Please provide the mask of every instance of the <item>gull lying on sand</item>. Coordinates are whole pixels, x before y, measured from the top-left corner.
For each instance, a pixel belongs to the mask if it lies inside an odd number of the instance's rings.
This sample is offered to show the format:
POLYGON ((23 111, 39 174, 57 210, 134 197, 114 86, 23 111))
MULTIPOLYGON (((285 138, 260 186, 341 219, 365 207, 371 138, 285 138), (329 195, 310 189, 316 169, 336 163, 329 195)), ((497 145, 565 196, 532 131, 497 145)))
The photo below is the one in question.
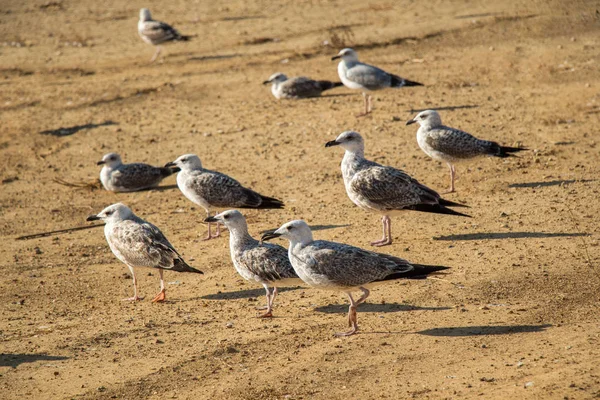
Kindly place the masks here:
POLYGON ((411 81, 389 73, 374 66, 362 63, 358 59, 357 53, 349 48, 345 48, 332 58, 332 60, 341 59, 338 65, 338 74, 343 84, 350 89, 357 89, 363 91, 364 105, 364 112, 358 115, 363 116, 369 114, 372 110, 371 97, 367 92, 390 88, 399 88, 407 86, 424 86, 420 83, 411 81))
POLYGON ((373 252, 345 244, 320 240, 314 241, 310 227, 303 221, 297 220, 286 223, 272 233, 265 233, 261 239, 267 240, 281 236, 289 240, 288 256, 293 267, 300 278, 309 286, 320 289, 346 292, 350 302, 348 314, 348 321, 351 331, 335 334, 339 336, 350 336, 358 331, 356 307, 365 301, 369 295, 369 289, 378 283, 390 280, 401 279, 420 279, 438 271, 448 269, 448 267, 413 264, 405 260, 390 255, 373 252), (359 290, 363 293, 356 302, 350 292, 359 290))
POLYGON ((331 89, 342 85, 342 82, 334 82, 323 80, 318 81, 303 77, 299 77, 288 79, 286 75, 278 72, 270 76, 268 80, 263 82, 263 84, 272 84, 271 90, 273 95, 278 99, 299 99, 304 98, 317 97, 321 95, 323 91, 331 89))
POLYGON ((143 299, 137 294, 137 283, 134 268, 141 267, 158 269, 160 276, 160 291, 151 302, 163 302, 166 298, 166 290, 163 278, 163 270, 182 272, 204 273, 188 265, 156 226, 136 216, 130 208, 121 203, 117 203, 107 207, 98 214, 89 216, 86 221, 102 220, 106 223, 104 230, 105 236, 110 248, 115 256, 129 267, 133 278, 134 296, 123 300, 136 301, 143 299))
POLYGON ((236 271, 246 280, 260 283, 265 288, 267 301, 266 312, 260 316, 261 318, 272 317, 272 308, 278 287, 302 285, 302 281, 296 274, 289 260, 287 250, 279 245, 268 243, 261 243, 249 235, 246 221, 243 215, 237 210, 228 210, 211 217, 206 218, 205 222, 221 223, 227 227, 230 233, 230 253, 236 271), (271 293, 268 287, 274 287, 271 293))
POLYGON ((527 150, 527 148, 502 146, 495 142, 479 139, 466 132, 442 125, 441 118, 437 112, 433 110, 427 110, 421 112, 414 118, 405 124, 408 125, 415 123, 419 123, 420 127, 417 132, 417 141, 420 147, 427 155, 436 160, 446 162, 450 169, 451 177, 451 184, 448 193, 454 192, 455 170, 454 163, 480 156, 493 156, 503 158, 510 157, 513 153, 527 150))
POLYGON ((147 164, 141 163, 123 164, 120 156, 115 153, 108 153, 103 156, 102 160, 97 162, 97 165, 103 165, 100 174, 100 179, 105 189, 109 191, 120 192, 129 192, 142 190, 155 187, 165 178, 178 171, 176 168, 155 167, 147 164))
POLYGON ((169 25, 163 22, 153 20, 149 9, 143 8, 140 11, 140 18, 138 22, 138 33, 142 40, 149 44, 156 46, 156 51, 150 62, 154 62, 157 58, 161 51, 160 44, 173 41, 188 41, 191 37, 182 35, 175 29, 169 25))
MULTIPOLYGON (((201 161, 197 155, 187 154, 181 156, 174 161, 166 164, 165 167, 171 167, 175 166, 181 169, 177 177, 177 183, 180 190, 189 200, 205 209, 208 218, 213 208, 245 208, 268 209, 279 209, 284 207, 284 203, 275 198, 264 196, 250 189, 246 188, 232 178, 219 172, 203 168, 201 161)), ((220 226, 218 222, 215 236, 212 235, 209 221, 206 240, 220 236, 220 226)))
POLYGON ((401 170, 388 166, 381 165, 364 158, 364 142, 362 137, 359 133, 352 131, 342 132, 335 140, 326 143, 325 147, 340 146, 346 150, 341 165, 342 174, 346 190, 349 197, 357 206, 365 210, 382 214, 383 239, 370 243, 376 247, 392 244, 390 215, 395 215, 401 211, 408 210, 469 217, 447 207, 466 207, 461 204, 442 199, 438 193, 420 183, 401 170))

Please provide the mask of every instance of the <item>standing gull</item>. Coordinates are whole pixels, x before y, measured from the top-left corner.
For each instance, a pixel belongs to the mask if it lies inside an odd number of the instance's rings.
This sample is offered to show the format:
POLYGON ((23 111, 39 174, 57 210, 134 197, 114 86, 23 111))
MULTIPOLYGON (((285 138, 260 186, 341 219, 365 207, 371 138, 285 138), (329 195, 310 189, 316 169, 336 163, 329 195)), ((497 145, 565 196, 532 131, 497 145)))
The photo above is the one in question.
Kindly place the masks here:
POLYGON ((188 41, 190 36, 181 35, 178 31, 169 25, 163 22, 153 20, 149 9, 143 8, 140 11, 140 18, 138 22, 138 33, 142 40, 149 44, 156 46, 156 51, 150 62, 153 63, 161 52, 160 44, 172 41, 188 41))
MULTIPOLYGON (((181 156, 172 162, 167 163, 165 167, 175 166, 181 169, 177 177, 177 183, 180 190, 189 200, 205 209, 208 218, 213 208, 246 208, 269 209, 280 209, 285 206, 280 200, 262 195, 250 189, 244 187, 234 179, 222 173, 203 168, 201 161, 197 155, 187 154, 181 156)), ((220 226, 217 222, 216 236, 211 235, 211 225, 209 221, 206 240, 220 236, 220 226)))
POLYGON ((341 59, 338 65, 338 74, 343 84, 350 89, 357 89, 363 91, 364 105, 364 112, 358 115, 363 116, 368 114, 372 111, 371 95, 366 92, 390 88, 399 88, 407 86, 423 86, 423 84, 407 80, 396 75, 391 74, 372 65, 361 63, 358 59, 357 53, 353 50, 349 48, 345 48, 332 58, 332 60, 341 59))
POLYGON ((382 239, 371 243, 374 247, 392 244, 390 215, 394 215, 403 210, 411 210, 432 213, 455 215, 470 217, 446 207, 448 206, 465 207, 461 204, 442 199, 438 193, 420 183, 401 170, 388 166, 384 166, 364 158, 364 142, 362 137, 359 133, 352 131, 342 132, 335 140, 326 143, 325 147, 338 146, 345 148, 345 153, 341 165, 342 174, 346 190, 349 197, 357 206, 365 210, 382 214, 383 235, 382 239))
POLYGON ((134 269, 138 267, 154 268, 158 269, 160 276, 160 291, 151 302, 163 302, 166 298, 166 290, 163 278, 163 270, 167 270, 179 272, 190 272, 203 274, 203 272, 188 265, 156 226, 136 216, 130 208, 121 203, 117 203, 107 207, 98 214, 89 216, 86 221, 102 220, 106 223, 104 230, 105 236, 110 248, 115 256, 129 267, 133 278, 134 296, 123 300, 130 301, 137 301, 144 298, 138 296, 137 287, 137 282, 134 269))
POLYGON ((296 274, 289 260, 287 250, 279 245, 268 243, 262 244, 249 235, 246 221, 243 215, 237 210, 228 210, 212 217, 208 217, 204 222, 222 223, 227 227, 230 233, 230 251, 232 261, 237 272, 246 280, 260 283, 265 288, 267 301, 266 312, 258 317, 264 318, 272 317, 272 306, 277 293, 277 287, 288 286, 296 286, 303 283, 296 274), (274 291, 268 290, 271 285, 274 291))
POLYGON ((348 321, 351 331, 339 333, 336 336, 350 336, 358 331, 356 307, 367 299, 371 289, 375 284, 385 281, 399 279, 419 279, 438 271, 448 269, 448 267, 413 264, 403 259, 385 254, 373 252, 345 244, 320 240, 314 241, 310 227, 304 221, 298 220, 286 223, 272 233, 263 234, 262 240, 268 240, 279 236, 289 239, 288 255, 291 263, 298 276, 309 286, 320 289, 346 292, 350 302, 348 314, 348 321), (358 290, 362 292, 361 297, 355 301, 350 292, 358 290))
POLYGON ((97 165, 103 165, 100 174, 100 179, 105 189, 109 191, 120 192, 129 192, 142 190, 155 187, 165 178, 178 171, 178 168, 155 167, 147 164, 141 163, 123 164, 120 156, 115 153, 109 153, 103 156, 102 160, 97 162, 97 165))
POLYGON ((304 98, 317 97, 321 95, 323 91, 331 89, 342 85, 342 82, 334 82, 323 80, 318 81, 303 77, 299 77, 288 79, 287 76, 279 72, 270 76, 268 80, 263 82, 264 85, 268 84, 272 84, 271 90, 273 95, 278 99, 299 99, 304 98))
POLYGON ((420 127, 417 132, 417 141, 420 147, 427 155, 436 160, 446 162, 450 169, 451 183, 448 193, 455 192, 455 168, 454 163, 480 156, 493 156, 503 158, 513 156, 511 153, 527 150, 527 148, 502 146, 495 142, 479 139, 466 132, 442 125, 441 119, 438 113, 432 109, 420 112, 414 119, 407 121, 406 126, 415 123, 419 123, 420 127))

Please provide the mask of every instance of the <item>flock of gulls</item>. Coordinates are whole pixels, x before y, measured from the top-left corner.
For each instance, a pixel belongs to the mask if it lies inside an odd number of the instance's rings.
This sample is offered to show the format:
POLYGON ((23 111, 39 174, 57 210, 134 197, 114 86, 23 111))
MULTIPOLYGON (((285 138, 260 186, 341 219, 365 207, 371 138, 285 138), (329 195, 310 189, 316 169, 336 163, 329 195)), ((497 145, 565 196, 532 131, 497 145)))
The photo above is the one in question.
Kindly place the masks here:
MULTIPOLYGON (((245 279, 263 286, 266 293, 266 310, 259 317, 273 317, 273 306, 278 287, 300 285, 346 293, 349 299, 348 322, 350 330, 336 335, 345 336, 358 332, 356 307, 365 301, 374 285, 397 279, 421 279, 447 269, 443 266, 419 265, 391 255, 371 251, 345 244, 314 239, 309 225, 301 220, 290 221, 266 233, 258 240, 249 235, 246 219, 238 209, 280 209, 284 207, 282 200, 258 193, 222 172, 206 169, 196 154, 185 154, 161 167, 138 163, 124 164, 118 154, 108 153, 97 163, 102 166, 100 177, 104 189, 116 192, 131 192, 155 187, 166 177, 177 173, 177 186, 185 197, 205 210, 208 229, 206 240, 219 237, 221 224, 230 232, 230 255, 236 271, 245 279), (287 239, 290 243, 287 249, 277 244, 265 242, 279 237, 287 239), (353 291, 361 294, 356 300, 352 295, 353 291), (226 210, 215 215, 215 210, 226 210)), ((383 236, 370 244, 378 247, 392 244, 391 217, 408 210, 461 217, 471 217, 454 209, 468 206, 447 199, 398 168, 377 163, 366 158, 364 140, 358 132, 346 131, 324 145, 330 147, 340 146, 345 151, 341 164, 343 182, 349 199, 361 209, 381 215, 383 236)), ((104 232, 109 246, 117 258, 129 267, 133 278, 134 296, 125 300, 137 301, 143 299, 138 295, 135 268, 158 268, 160 275, 160 290, 152 302, 163 302, 166 298, 163 271, 203 273, 187 264, 157 227, 137 216, 124 204, 116 203, 87 219, 105 221, 104 232)), ((341 86, 362 91, 365 100, 362 115, 372 112, 370 92, 383 89, 424 85, 394 75, 374 66, 360 62, 354 49, 345 48, 331 59, 339 59, 338 72, 341 82, 314 80, 304 77, 289 78, 282 73, 274 73, 264 84, 270 84, 272 93, 278 99, 297 99, 320 96, 322 92, 341 86)), ((418 123, 417 140, 419 146, 431 158, 447 163, 451 172, 450 192, 454 192, 455 163, 481 156, 507 157, 526 148, 502 146, 495 142, 479 139, 466 132, 442 125, 440 115, 435 110, 425 110, 406 123, 418 123)), ((139 35, 144 41, 158 47, 151 61, 158 57, 161 43, 189 40, 168 24, 152 19, 149 9, 141 9, 138 27, 139 35)))

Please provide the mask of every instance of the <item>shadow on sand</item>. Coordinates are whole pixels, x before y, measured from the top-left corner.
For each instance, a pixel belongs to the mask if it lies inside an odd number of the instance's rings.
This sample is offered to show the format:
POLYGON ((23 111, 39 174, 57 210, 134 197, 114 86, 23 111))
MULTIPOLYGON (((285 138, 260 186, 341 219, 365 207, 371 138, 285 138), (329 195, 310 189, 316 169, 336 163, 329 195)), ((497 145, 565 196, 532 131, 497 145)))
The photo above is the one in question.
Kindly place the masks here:
POLYGON ((477 108, 480 106, 478 105, 460 105, 458 106, 451 106, 437 107, 433 107, 422 109, 414 109, 406 110, 410 113, 417 113, 428 110, 445 111, 452 111, 460 109, 468 109, 477 108))
POLYGON ((70 357, 58 356, 54 356, 43 354, 14 354, 0 353, 0 367, 10 367, 15 368, 19 365, 25 363, 30 363, 38 361, 56 361, 65 360, 70 357))
MULTIPOLYGON (((210 300, 229 300, 234 299, 255 298, 265 296, 265 289, 251 289, 249 290, 243 290, 231 292, 227 292, 217 293, 205 295, 200 297, 201 299, 210 300)), ((279 295, 284 292, 298 290, 304 288, 298 287, 282 287, 278 288, 279 295)))
POLYGON ((443 337, 483 336, 490 335, 500 335, 524 333, 542 332, 551 327, 553 325, 547 324, 543 325, 510 325, 488 326, 455 327, 435 328, 416 332, 417 334, 430 336, 443 337))
MULTIPOLYGON (((396 303, 376 304, 378 303, 363 303, 356 308, 359 313, 364 312, 378 312, 387 313, 392 312, 411 311, 426 310, 435 311, 450 310, 450 307, 423 307, 404 304, 396 303)), ((315 311, 326 313, 344 313, 348 312, 348 304, 330 304, 328 305, 315 308, 315 311)))
POLYGON ((40 134, 47 135, 59 136, 60 137, 73 135, 74 134, 81 130, 88 129, 92 129, 104 126, 117 125, 119 123, 110 120, 97 124, 89 124, 81 125, 70 127, 62 127, 57 129, 51 130, 41 131, 40 134))
POLYGON ((441 241, 457 241, 480 240, 514 239, 535 238, 549 238, 572 237, 591 236, 587 233, 567 233, 557 232, 553 233, 541 232, 499 232, 495 233, 480 233, 464 234, 441 236, 433 237, 434 240, 441 241))
POLYGON ((597 181, 593 179, 583 179, 581 180, 557 180, 551 181, 533 182, 515 183, 508 186, 510 188, 535 188, 542 187, 561 186, 571 184, 578 182, 583 183, 597 181))

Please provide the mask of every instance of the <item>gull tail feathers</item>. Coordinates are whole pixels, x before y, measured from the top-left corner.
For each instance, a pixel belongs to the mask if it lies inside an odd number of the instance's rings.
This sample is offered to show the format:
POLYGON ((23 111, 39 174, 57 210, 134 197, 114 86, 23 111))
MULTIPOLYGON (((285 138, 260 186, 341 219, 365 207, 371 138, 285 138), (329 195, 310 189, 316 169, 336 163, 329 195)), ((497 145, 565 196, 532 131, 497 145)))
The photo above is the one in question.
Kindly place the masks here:
POLYGON ((421 83, 420 83, 413 81, 408 80, 395 75, 391 75, 392 80, 391 81, 391 87, 398 88, 408 86, 425 86, 421 83))
POLYGON ((174 259, 173 267, 170 269, 177 272, 187 272, 203 274, 203 272, 197 269, 192 267, 186 263, 183 259, 179 258, 174 259))

